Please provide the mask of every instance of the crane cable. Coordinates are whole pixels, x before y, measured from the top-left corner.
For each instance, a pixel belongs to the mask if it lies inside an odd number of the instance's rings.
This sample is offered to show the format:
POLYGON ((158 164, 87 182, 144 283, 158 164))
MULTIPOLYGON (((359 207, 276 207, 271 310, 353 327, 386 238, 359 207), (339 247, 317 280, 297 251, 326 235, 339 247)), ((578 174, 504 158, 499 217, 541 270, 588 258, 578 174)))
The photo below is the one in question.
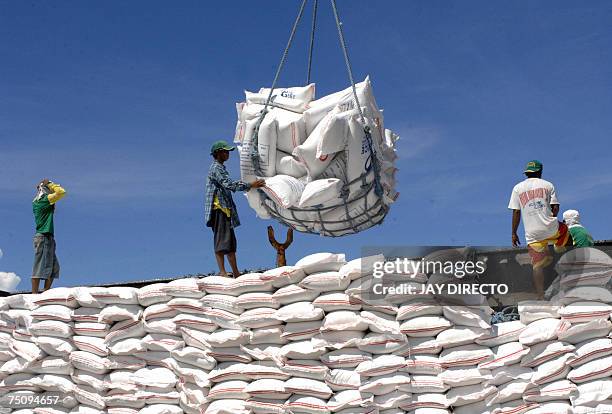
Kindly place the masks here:
MULTIPOLYGON (((389 209, 382 207, 382 219, 376 223, 368 210, 379 204, 380 200, 373 206, 368 207, 367 196, 369 189, 365 179, 369 171, 373 170, 374 175, 373 190, 378 197, 382 197, 383 191, 380 179, 380 167, 372 141, 371 130, 365 119, 359 100, 348 54, 348 50, 344 36, 335 0, 330 0, 333 10, 340 43, 352 89, 354 99, 364 130, 366 143, 370 152, 369 159, 369 165, 364 173, 353 182, 362 181, 362 188, 364 192, 358 196, 353 201, 363 198, 365 203, 363 212, 369 221, 379 225, 389 209)), ((286 46, 282 55, 263 109, 257 122, 250 149, 250 153, 255 173, 262 176, 259 160, 258 141, 259 128, 268 111, 279 76, 284 66, 290 48, 293 42, 297 27, 301 20, 307 0, 303 0, 294 23, 286 46)), ((308 67, 307 80, 310 80, 312 53, 314 46, 314 37, 316 26, 317 0, 314 0, 313 13, 313 19, 308 59, 308 67)), ((296 227, 288 221, 284 219, 264 201, 263 205, 267 212, 290 227, 296 227)), ((354 219, 348 212, 348 196, 347 191, 343 191, 344 195, 342 204, 346 211, 350 227, 355 230, 354 219)), ((298 220, 293 208, 288 208, 291 212, 293 220, 301 224, 302 220, 298 220)), ((321 220, 321 208, 311 209, 317 211, 321 220)), ((322 229, 326 231, 323 220, 321 221, 322 229)), ((345 190, 349 187, 351 183, 345 183, 345 190)), ((267 197, 260 188, 258 192, 267 197)))
POLYGON ((283 53, 271 86, 261 118, 262 120, 267 110, 267 108, 272 98, 273 93, 281 71, 284 66, 288 53, 293 41, 296 31, 298 25, 302 17, 307 0, 303 0, 300 7, 298 14, 292 28, 287 44, 283 53))
POLYGON ((371 155, 372 165, 374 172, 374 179, 375 193, 379 196, 381 196, 383 192, 382 186, 380 182, 380 167, 372 141, 370 128, 367 124, 359 101, 352 71, 351 65, 348 54, 348 50, 344 36, 342 27, 343 25, 340 19, 337 8, 336 0, 331 0, 333 10, 341 47, 343 54, 350 82, 352 87, 353 95, 364 130, 366 141, 371 155))
POLYGON ((284 66, 288 53, 293 41, 297 28, 302 17, 307 0, 302 0, 302 2, 297 16, 295 20, 286 46, 282 55, 273 80, 270 90, 263 109, 260 115, 255 128, 255 133, 253 137, 252 146, 250 150, 250 154, 255 173, 260 176, 262 175, 259 161, 258 144, 258 132, 261 124, 268 111, 268 107, 270 104, 278 78, 284 66))
POLYGON ((312 60, 314 45, 315 34, 316 26, 317 12, 318 4, 318 0, 314 0, 313 6, 312 23, 311 33, 309 45, 308 57, 308 61, 307 76, 306 85, 310 84, 311 74, 312 60))

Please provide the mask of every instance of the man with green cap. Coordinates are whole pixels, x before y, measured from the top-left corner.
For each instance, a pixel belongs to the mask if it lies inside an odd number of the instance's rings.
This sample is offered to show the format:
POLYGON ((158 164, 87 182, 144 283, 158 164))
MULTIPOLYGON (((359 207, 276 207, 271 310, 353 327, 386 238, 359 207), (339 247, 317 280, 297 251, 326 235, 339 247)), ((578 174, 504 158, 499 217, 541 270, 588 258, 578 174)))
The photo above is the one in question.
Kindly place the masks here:
POLYGON ((221 276, 227 276, 224 260, 226 254, 232 270, 233 276, 236 277, 240 275, 237 264, 235 253, 237 244, 234 229, 240 225, 236 207, 231 193, 237 191, 248 191, 255 188, 259 188, 265 186, 265 181, 260 179, 248 184, 242 181, 232 181, 224 164, 229 159, 230 153, 235 147, 222 140, 213 143, 210 152, 214 159, 209 170, 206 186, 205 209, 205 222, 207 226, 212 228, 214 236, 214 249, 221 276))
POLYGON ((536 159, 528 162, 524 171, 527 178, 523 181, 514 186, 508 207, 513 211, 512 220, 512 243, 516 248, 520 243, 517 232, 522 215, 529 254, 532 262, 534 287, 539 298, 544 298, 544 268, 552 263, 552 256, 548 246, 552 244, 556 252, 562 252, 569 241, 568 227, 563 223, 558 221, 559 204, 553 184, 541 178, 543 169, 542 163, 536 159))

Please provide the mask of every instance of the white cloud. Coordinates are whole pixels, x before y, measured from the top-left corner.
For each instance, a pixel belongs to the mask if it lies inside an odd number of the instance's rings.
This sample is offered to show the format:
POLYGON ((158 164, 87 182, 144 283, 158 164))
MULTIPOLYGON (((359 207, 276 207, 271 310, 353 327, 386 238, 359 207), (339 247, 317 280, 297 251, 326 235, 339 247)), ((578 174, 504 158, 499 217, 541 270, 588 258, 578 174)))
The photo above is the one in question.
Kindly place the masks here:
POLYGON ((567 194, 564 198, 564 202, 569 203, 574 203, 583 202, 589 200, 594 200, 609 195, 608 189, 612 187, 612 174, 606 172, 602 172, 597 174, 593 174, 588 176, 582 175, 578 177, 574 177, 570 182, 565 185, 567 194))
POLYGON ((1 248, 0 251, 0 260, 3 256, 3 252, 1 248))
POLYGON ((78 148, 63 150, 58 149, 35 151, 16 150, 0 152, 0 165, 6 168, 9 175, 0 182, 0 192, 11 192, 17 197, 27 199, 33 197, 36 183, 42 179, 48 159, 64 159, 64 162, 54 166, 54 172, 50 179, 55 179, 64 186, 71 197, 79 197, 120 200, 144 198, 173 198, 192 195, 198 189, 203 189, 208 165, 203 165, 199 158, 194 157, 191 162, 184 162, 189 155, 194 153, 194 149, 182 147, 171 153, 138 154, 129 158, 121 157, 116 150, 105 150, 95 151, 78 148), (24 165, 35 166, 25 170, 24 165))
POLYGON ((441 128, 433 126, 432 127, 424 126, 420 127, 416 127, 400 128, 396 131, 400 137, 397 147, 398 154, 402 159, 417 158, 439 143, 442 139, 443 133, 441 128))
POLYGON ((0 290, 7 292, 13 292, 22 279, 13 272, 0 272, 0 290))

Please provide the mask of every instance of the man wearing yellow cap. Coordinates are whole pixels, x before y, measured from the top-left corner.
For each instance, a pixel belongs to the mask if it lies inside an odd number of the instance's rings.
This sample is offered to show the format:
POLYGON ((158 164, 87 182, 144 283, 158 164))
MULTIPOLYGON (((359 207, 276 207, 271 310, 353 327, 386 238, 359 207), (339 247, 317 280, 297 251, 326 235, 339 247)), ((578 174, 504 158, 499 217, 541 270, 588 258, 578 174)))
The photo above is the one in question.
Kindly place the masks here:
POLYGON ((559 204, 553 184, 541 178, 543 169, 542 163, 536 159, 528 162, 524 172, 527 178, 514 186, 508 208, 513 210, 512 229, 512 243, 516 248, 520 243, 517 232, 522 216, 529 253, 532 262, 534 287, 539 298, 544 298, 544 268, 552 263, 552 255, 548 246, 552 244, 556 252, 563 252, 569 240, 568 227, 563 223, 558 221, 559 204))
POLYGON ((221 276, 227 276, 224 260, 226 254, 235 278, 240 275, 237 264, 235 253, 237 244, 234 229, 240 225, 237 210, 231 193, 237 191, 248 191, 255 188, 259 188, 265 185, 265 180, 256 180, 251 183, 246 183, 242 181, 232 181, 224 164, 229 158, 230 152, 236 148, 230 145, 224 140, 214 142, 210 152, 214 159, 210 167, 207 179, 205 205, 205 222, 207 226, 212 228, 214 236, 214 249, 221 276))

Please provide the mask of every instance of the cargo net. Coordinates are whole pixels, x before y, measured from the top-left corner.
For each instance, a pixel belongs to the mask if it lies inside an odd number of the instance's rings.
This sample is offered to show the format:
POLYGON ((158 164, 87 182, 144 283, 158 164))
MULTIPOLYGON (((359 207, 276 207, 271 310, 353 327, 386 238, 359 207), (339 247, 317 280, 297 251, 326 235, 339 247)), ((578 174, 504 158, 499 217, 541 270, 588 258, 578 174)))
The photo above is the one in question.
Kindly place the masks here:
POLYGON ((336 237, 359 232, 381 223, 398 195, 395 190, 395 146, 398 136, 391 131, 384 129, 383 116, 375 101, 370 80, 366 78, 363 82, 314 101, 315 85, 275 89, 263 88, 257 93, 246 92, 246 101, 236 105, 238 118, 235 137, 240 153, 241 179, 248 182, 258 178, 264 178, 267 185, 261 190, 247 192, 247 199, 259 218, 273 219, 298 231, 336 237))

